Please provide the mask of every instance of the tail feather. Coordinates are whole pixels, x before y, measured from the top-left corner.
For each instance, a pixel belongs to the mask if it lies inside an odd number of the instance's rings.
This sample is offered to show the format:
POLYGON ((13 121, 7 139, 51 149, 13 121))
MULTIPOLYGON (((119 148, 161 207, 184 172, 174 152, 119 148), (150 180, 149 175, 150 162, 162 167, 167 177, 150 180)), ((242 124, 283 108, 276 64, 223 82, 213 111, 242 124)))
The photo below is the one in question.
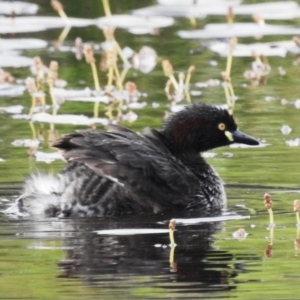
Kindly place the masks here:
POLYGON ((13 214, 26 216, 28 215, 53 216, 53 217, 58 215, 60 211, 60 199, 63 192, 67 183, 64 180, 63 176, 59 175, 55 176, 51 174, 46 174, 39 173, 31 175, 25 182, 22 195, 17 199, 15 203, 4 212, 8 214, 13 214))

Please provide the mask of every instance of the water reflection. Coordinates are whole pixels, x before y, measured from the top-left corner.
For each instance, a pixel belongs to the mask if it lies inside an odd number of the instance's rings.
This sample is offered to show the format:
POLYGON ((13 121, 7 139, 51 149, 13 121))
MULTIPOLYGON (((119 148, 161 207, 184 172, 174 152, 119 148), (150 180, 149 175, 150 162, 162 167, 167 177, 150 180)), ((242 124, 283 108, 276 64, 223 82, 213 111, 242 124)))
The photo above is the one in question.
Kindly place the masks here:
MULTIPOLYGON (((119 297, 123 299, 142 299, 161 298, 190 299, 227 298, 236 295, 243 295, 243 291, 250 291, 249 299, 258 295, 257 289, 261 288, 264 295, 285 292, 280 286, 274 293, 273 288, 275 283, 288 285, 291 277, 297 284, 298 280, 297 274, 298 266, 293 260, 299 257, 299 227, 295 227, 295 216, 293 212, 286 216, 276 209, 275 213, 276 227, 267 227, 268 217, 260 212, 239 208, 240 214, 251 213, 251 218, 227 212, 222 217, 202 219, 201 224, 193 213, 172 215, 146 216, 124 216, 116 218, 74 219, 46 219, 40 220, 12 219, 8 216, 0 215, 0 233, 1 237, 0 254, 9 261, 18 261, 18 269, 9 272, 3 267, 4 261, 0 262, 0 266, 3 270, 3 277, 7 282, 10 272, 21 280, 30 264, 36 266, 34 271, 65 295, 75 298, 79 296, 79 288, 83 290, 87 300, 94 294, 101 294, 104 298, 119 297), (168 227, 169 220, 174 217, 178 220, 175 235, 176 248, 170 246, 168 227), (247 239, 238 240, 231 234, 243 226, 247 232, 247 239), (36 265, 39 257, 42 265, 36 265), (53 253, 57 253, 56 258, 52 258, 53 253), (49 263, 53 271, 49 272, 49 263), (287 275, 282 279, 282 272, 287 275)), ((10 185, 0 189, 1 200, 10 199, 18 192, 10 185)), ((246 207, 258 196, 262 194, 262 190, 254 191, 244 198, 246 207)), ((245 195, 246 189, 229 189, 228 195, 245 195)), ((0 210, 7 207, 9 201, 1 201, 0 210)), ((276 203, 281 193, 272 192, 276 203)), ((230 201, 240 203, 241 198, 232 197, 230 201)), ((286 198, 292 190, 281 194, 286 198)))
POLYGON ((166 221, 165 216, 161 219, 148 219, 146 223, 144 218, 135 217, 134 224, 131 219, 81 220, 75 220, 67 224, 73 228, 72 236, 63 238, 63 245, 66 250, 64 258, 58 264, 60 271, 59 277, 68 278, 77 278, 94 286, 103 287, 107 289, 122 289, 129 286, 133 289, 143 287, 151 287, 150 295, 157 293, 165 294, 173 293, 177 294, 198 292, 205 293, 230 290, 236 286, 232 279, 237 277, 240 271, 246 268, 241 264, 236 264, 236 257, 229 252, 215 249, 213 235, 221 229, 220 222, 205 223, 187 226, 179 226, 175 234, 175 239, 177 244, 175 248, 169 247, 169 234, 142 234, 123 236, 125 235, 100 235, 94 232, 100 229, 131 228, 146 228, 157 228, 157 222, 166 221), (118 280, 118 287, 116 287, 116 276, 118 280), (171 256, 174 249, 174 260, 171 256))
MULTIPOLYGON (((2 234, 13 236, 16 234, 16 239, 28 239, 33 241, 29 247, 32 251, 45 250, 52 250, 47 244, 48 239, 60 239, 62 243, 52 249, 63 249, 64 257, 56 264, 59 271, 58 277, 65 280, 74 279, 91 287, 104 289, 108 294, 122 295, 123 290, 139 291, 148 298, 172 296, 181 298, 200 297, 213 292, 217 298, 218 293, 236 288, 235 280, 241 272, 245 272, 246 266, 238 256, 228 251, 217 249, 214 244, 214 235, 221 231, 223 225, 220 221, 186 225, 180 221, 176 228, 175 235, 176 247, 170 247, 169 232, 156 233, 156 229, 167 229, 169 220, 172 216, 165 215, 161 216, 142 216, 111 218, 79 219, 55 219, 37 220, 7 219, 3 222, 9 226, 2 226, 2 234), (137 229, 137 234, 120 235, 116 234, 98 234, 108 230, 127 229, 137 229), (143 228, 155 233, 149 234, 140 234, 138 230, 143 228)), ((179 220, 190 219, 196 216, 191 213, 176 216, 179 220)), ((246 258, 252 261, 261 259, 253 255, 246 258)))
MULTIPOLYGON (((221 230, 222 226, 221 222, 203 223, 185 226, 177 226, 175 233, 176 248, 169 247, 169 233, 151 234, 121 235, 99 235, 96 231, 104 229, 137 228, 166 228, 169 220, 167 216, 149 218, 137 217, 133 219, 129 217, 104 219, 74 220, 17 221, 10 224, 18 234, 18 238, 35 239, 31 249, 45 249, 42 242, 50 238, 62 238, 62 244, 60 248, 64 250, 64 258, 58 262, 59 278, 75 278, 90 285, 111 290, 117 289, 121 292, 123 288, 137 289, 142 288, 147 295, 147 287, 152 289, 150 293, 160 293, 160 297, 164 297, 173 293, 184 298, 196 293, 204 293, 226 291, 235 288, 234 278, 246 268, 242 263, 238 263, 238 258, 230 252, 216 249, 214 245, 214 235, 221 230)), ((251 256, 251 260, 259 259, 251 256)))

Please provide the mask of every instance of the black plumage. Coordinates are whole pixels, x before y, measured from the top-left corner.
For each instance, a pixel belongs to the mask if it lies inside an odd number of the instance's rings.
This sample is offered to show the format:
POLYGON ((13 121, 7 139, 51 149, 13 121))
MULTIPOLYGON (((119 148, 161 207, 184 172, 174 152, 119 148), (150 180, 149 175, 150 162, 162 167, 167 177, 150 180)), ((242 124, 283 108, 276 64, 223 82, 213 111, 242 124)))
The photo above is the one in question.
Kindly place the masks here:
POLYGON ((43 175, 38 178, 33 176, 26 184, 24 193, 18 200, 18 209, 29 214, 39 214, 43 212, 51 216, 93 216, 116 215, 124 213, 155 213, 188 209, 198 209, 203 214, 218 213, 226 199, 222 181, 214 170, 204 159, 200 153, 207 150, 237 142, 253 145, 259 144, 256 140, 238 131, 236 123, 227 110, 204 104, 195 104, 186 107, 183 111, 173 114, 165 123, 160 131, 148 128, 144 133, 136 133, 123 127, 115 125, 108 127, 106 133, 94 130, 81 130, 67 135, 55 142, 53 146, 61 150, 68 164, 55 178, 46 193, 42 194, 34 188, 38 180, 42 181, 43 175), (33 208, 38 200, 38 209, 33 208))

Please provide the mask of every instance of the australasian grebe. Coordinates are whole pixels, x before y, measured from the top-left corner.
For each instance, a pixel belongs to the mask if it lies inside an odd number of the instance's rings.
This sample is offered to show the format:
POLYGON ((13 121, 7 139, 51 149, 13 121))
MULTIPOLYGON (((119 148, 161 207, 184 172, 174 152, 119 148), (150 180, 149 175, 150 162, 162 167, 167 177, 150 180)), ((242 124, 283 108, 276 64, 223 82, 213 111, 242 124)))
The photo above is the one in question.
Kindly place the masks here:
POLYGON ((156 213, 189 209, 195 209, 206 215, 219 212, 226 199, 223 183, 215 171, 204 159, 200 153, 214 148, 231 144, 236 142, 251 145, 259 145, 258 141, 253 138, 238 131, 236 123, 227 110, 210 105, 200 103, 191 105, 169 117, 160 131, 148 128, 142 133, 137 133, 120 126, 109 126, 106 133, 94 130, 81 130, 63 137, 55 142, 53 146, 61 150, 68 164, 58 175, 34 174, 25 182, 24 191, 14 206, 6 211, 32 215, 45 215, 50 217, 97 216, 116 215, 126 213, 156 213))

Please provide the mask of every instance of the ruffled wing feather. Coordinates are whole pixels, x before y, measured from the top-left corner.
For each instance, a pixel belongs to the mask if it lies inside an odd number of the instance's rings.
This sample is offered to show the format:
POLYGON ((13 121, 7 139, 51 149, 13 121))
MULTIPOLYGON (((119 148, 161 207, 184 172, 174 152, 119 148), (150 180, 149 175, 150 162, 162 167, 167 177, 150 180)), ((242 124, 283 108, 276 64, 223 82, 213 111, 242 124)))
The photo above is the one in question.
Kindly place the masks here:
POLYGON ((152 195, 154 195, 160 199, 155 199, 161 207, 166 207, 171 200, 173 205, 188 204, 192 195, 194 195, 199 185, 199 181, 193 173, 177 159, 172 155, 163 142, 160 133, 150 128, 145 134, 139 134, 119 126, 110 126, 107 132, 101 132, 93 130, 81 131, 67 135, 61 139, 55 142, 54 147, 61 149, 66 160, 70 162, 74 161, 83 163, 98 175, 112 180, 122 185, 127 193, 136 200, 143 194, 144 201, 148 198, 150 204, 152 195))

